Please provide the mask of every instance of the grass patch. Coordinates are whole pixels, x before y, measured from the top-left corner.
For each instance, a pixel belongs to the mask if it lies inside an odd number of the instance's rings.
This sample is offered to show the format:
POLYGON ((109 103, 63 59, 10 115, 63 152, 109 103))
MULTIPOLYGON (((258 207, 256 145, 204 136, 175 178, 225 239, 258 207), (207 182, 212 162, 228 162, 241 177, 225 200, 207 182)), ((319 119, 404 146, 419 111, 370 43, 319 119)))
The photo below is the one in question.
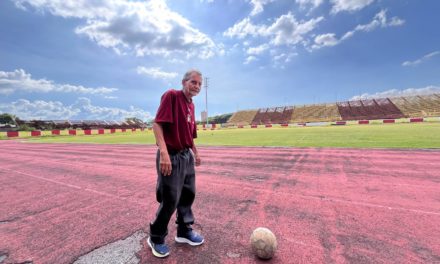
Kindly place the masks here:
MULTIPOLYGON (((199 137, 195 140, 197 145, 226 146, 280 146, 303 147, 338 147, 371 148, 440 148, 440 123, 403 123, 401 124, 367 125, 310 127, 304 127, 243 129, 199 130, 198 133, 199 137)), ((56 136, 36 138, 27 139, 31 142, 68 143, 94 143, 117 144, 156 144, 152 130, 143 132, 107 134, 102 135, 56 136)))
POLYGON ((257 129, 245 129, 236 131, 222 130, 215 133, 202 133, 199 140, 200 144, 211 145, 217 145, 217 142, 221 142, 225 145, 258 146, 284 146, 307 147, 348 147, 371 148, 440 148, 440 124, 391 124, 387 125, 343 126, 313 127, 279 128, 257 129))

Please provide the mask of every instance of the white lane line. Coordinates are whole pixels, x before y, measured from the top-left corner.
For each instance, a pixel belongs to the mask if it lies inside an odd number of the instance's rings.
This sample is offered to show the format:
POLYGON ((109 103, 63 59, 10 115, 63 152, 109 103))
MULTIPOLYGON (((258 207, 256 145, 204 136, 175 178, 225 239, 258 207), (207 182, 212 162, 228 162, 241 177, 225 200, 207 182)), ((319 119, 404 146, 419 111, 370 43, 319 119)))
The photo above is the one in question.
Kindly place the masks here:
MULTIPOLYGON (((423 210, 412 209, 400 207, 394 207, 385 205, 370 203, 354 201, 344 200, 335 198, 319 197, 310 195, 306 195, 294 194, 290 191, 289 193, 280 191, 276 191, 276 195, 283 195, 291 197, 300 197, 306 199, 312 199, 327 202, 343 203, 356 205, 368 207, 373 207, 391 210, 396 210, 403 211, 440 216, 440 212, 427 211, 423 210)), ((248 189, 254 191, 268 192, 273 193, 273 191, 256 187, 247 186, 243 185, 240 185, 239 188, 244 189, 248 189)), ((210 181, 209 184, 221 185, 226 186, 233 186, 238 187, 237 185, 229 184, 221 182, 215 181, 210 181)))
POLYGON ((126 201, 135 204, 139 205, 146 206, 146 204, 139 202, 135 200, 129 199, 115 195, 103 192, 102 192, 88 188, 84 188, 79 186, 70 184, 55 180, 50 179, 35 175, 10 169, 2 168, 0 168, 0 170, 7 171, 15 173, 34 178, 53 183, 68 187, 79 190, 81 190, 100 195, 123 201, 126 201))
POLYGON ((300 245, 306 247, 310 247, 315 248, 320 250, 324 248, 316 245, 310 244, 308 244, 303 242, 299 240, 295 240, 287 237, 283 237, 283 239, 287 240, 289 242, 300 245))
POLYGON ((57 184, 69 187, 76 189, 82 189, 81 187, 74 185, 50 179, 49 179, 42 177, 30 174, 27 173, 14 170, 5 168, 0 168, 0 170, 13 172, 16 173, 30 177, 46 181, 57 184))
POLYGON ((344 203, 358 205, 370 207, 382 208, 390 210, 409 211, 409 212, 420 213, 425 214, 436 215, 440 216, 440 212, 435 212, 422 210, 412 209, 400 207, 396 207, 383 205, 370 203, 365 202, 351 201, 339 199, 329 198, 322 198, 310 196, 303 196, 309 198, 314 198, 320 200, 334 202, 344 203))

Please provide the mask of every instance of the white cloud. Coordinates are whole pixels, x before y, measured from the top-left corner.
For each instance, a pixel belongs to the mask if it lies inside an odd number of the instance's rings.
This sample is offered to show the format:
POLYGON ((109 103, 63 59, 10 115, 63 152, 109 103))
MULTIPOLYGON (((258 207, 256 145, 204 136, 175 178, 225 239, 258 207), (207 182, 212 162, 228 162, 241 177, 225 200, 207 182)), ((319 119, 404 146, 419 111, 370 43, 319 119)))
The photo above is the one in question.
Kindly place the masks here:
POLYGON ((183 64, 184 62, 183 60, 175 58, 173 58, 167 61, 171 64, 183 64))
POLYGON ((22 92, 40 92, 44 93, 51 92, 77 93, 84 94, 109 94, 119 89, 113 88, 101 87, 95 88, 91 88, 87 87, 68 84, 58 84, 50 80, 42 79, 32 79, 31 74, 27 73, 22 69, 18 69, 12 72, 0 71, 0 94, 6 95, 21 91, 22 92))
POLYGON ((249 36, 258 37, 256 36, 271 38, 270 44, 277 46, 278 45, 295 45, 304 40, 305 35, 316 28, 318 23, 324 19, 323 17, 314 18, 307 21, 298 22, 290 12, 277 18, 275 22, 269 26, 265 25, 255 25, 251 23, 249 16, 226 30, 223 34, 229 37, 236 37, 240 39, 249 36))
POLYGON ((352 12, 360 10, 374 2, 374 0, 332 0, 330 1, 333 5, 331 12, 333 14, 335 14, 339 12, 344 11, 352 12))
POLYGON ((150 113, 136 107, 130 106, 128 110, 117 108, 95 106, 91 104, 91 100, 87 98, 81 97, 74 104, 67 106, 60 102, 56 101, 43 101, 39 100, 31 101, 24 99, 20 99, 14 102, 8 103, 0 103, 0 112, 4 112, 13 114, 24 120, 57 120, 72 119, 107 120, 123 120, 128 117, 136 117, 146 121, 152 117, 150 113))
MULTIPOLYGON (((322 16, 305 21, 297 21, 291 12, 287 12, 289 13, 282 15, 275 20, 272 24, 268 25, 263 24, 255 25, 251 22, 251 18, 247 17, 226 30, 222 35, 232 38, 244 39, 249 36, 251 37, 258 38, 269 39, 266 43, 256 47, 247 47, 246 52, 249 56, 245 59, 244 64, 249 64, 257 59, 254 55, 258 55, 270 48, 279 49, 278 46, 283 46, 294 47, 297 45, 302 45, 306 46, 307 41, 307 35, 317 27, 318 23, 325 19, 322 16)), ((249 46, 249 40, 243 41, 243 46, 249 46)), ((281 61, 280 59, 277 63, 278 66, 281 61)), ((291 57, 290 56, 288 60, 289 62, 291 57)))
POLYGON ((280 68, 284 69, 285 65, 291 61, 293 57, 297 56, 299 54, 297 53, 280 53, 282 54, 274 55, 273 58, 273 67, 276 68, 280 68))
POLYGON ((74 1, 58 0, 13 0, 18 7, 25 9, 34 8, 42 12, 48 12, 56 16, 67 18, 80 18, 86 23, 76 28, 75 32, 88 37, 99 45, 107 48, 111 48, 120 55, 129 52, 133 52, 138 56, 152 55, 169 56, 173 54, 183 55, 189 58, 191 57, 208 58, 214 55, 217 49, 215 44, 209 37, 192 26, 188 20, 179 14, 169 9, 165 0, 133 1, 124 0, 98 1, 78 0, 74 1))
POLYGON ((250 55, 259 55, 265 51, 269 48, 269 45, 267 44, 263 44, 255 47, 251 47, 247 49, 246 53, 250 55))
POLYGON ((431 85, 426 87, 420 88, 410 88, 402 90, 394 89, 389 90, 372 94, 366 93, 359 95, 353 96, 350 100, 370 99, 375 98, 397 97, 404 96, 426 95, 432 94, 435 93, 440 93, 440 86, 431 85))
POLYGON ((69 119, 77 115, 81 111, 68 106, 64 106, 61 102, 55 101, 40 101, 42 100, 31 101, 24 99, 20 99, 11 103, 5 104, 0 103, 0 112, 5 112, 16 115, 20 118, 25 120, 42 119, 52 120, 61 119, 69 119))
POLYGON ((391 20, 388 19, 386 14, 387 10, 382 10, 378 13, 377 13, 371 22, 367 24, 361 25, 357 25, 355 29, 346 33, 342 38, 341 40, 344 40, 349 38, 353 36, 355 32, 361 31, 368 32, 373 30, 379 27, 385 28, 386 27, 399 26, 404 25, 405 21, 397 17, 392 17, 391 20))
POLYGON ((393 17, 390 19, 387 18, 387 10, 382 10, 378 13, 377 13, 370 23, 361 25, 357 25, 353 30, 347 32, 339 39, 337 39, 336 35, 333 33, 322 34, 315 37, 314 42, 311 49, 318 49, 327 46, 334 46, 341 43, 341 42, 350 38, 357 32, 369 32, 374 30, 380 27, 382 28, 398 26, 404 25, 405 21, 397 17, 393 17))
POLYGON ((81 97, 76 102, 76 103, 71 106, 75 109, 79 109, 82 116, 84 116, 88 119, 111 120, 123 120, 128 117, 136 117, 142 120, 146 120, 152 117, 150 113, 143 110, 143 109, 132 106, 130 106, 128 110, 119 108, 111 107, 106 107, 96 106, 91 104, 91 100, 89 98, 81 97))
POLYGON ((324 1, 325 0, 296 0, 296 4, 297 3, 299 4, 301 9, 304 9, 310 6, 312 10, 313 9, 314 9, 321 5, 324 1))
POLYGON ((440 51, 436 51, 431 53, 430 53, 414 61, 406 61, 402 63, 402 66, 415 66, 422 63, 435 56, 440 55, 440 51))
POLYGON ((285 54, 287 53, 281 53, 283 54, 275 55, 273 58, 274 61, 281 61, 285 63, 290 62, 293 57, 299 55, 296 53, 291 53, 285 54))
POLYGON ((250 14, 252 16, 254 16, 264 11, 264 5, 268 4, 275 1, 276 0, 249 0, 252 5, 253 5, 253 9, 250 14))
POLYGON ((223 35, 229 37, 236 37, 240 39, 242 39, 248 36, 248 35, 255 36, 259 35, 257 31, 264 26, 257 26, 252 24, 249 17, 246 17, 246 18, 239 22, 235 24, 224 32, 223 35))
POLYGON ((314 41, 316 47, 333 46, 337 45, 339 42, 340 41, 336 38, 334 33, 326 33, 328 34, 323 34, 316 36, 314 41))
POLYGON ((174 79, 176 76, 177 78, 178 73, 172 72, 168 72, 162 71, 160 67, 155 67, 147 68, 142 66, 138 66, 140 67, 137 67, 137 73, 139 74, 148 76, 153 78, 154 79, 160 79, 165 80, 174 79))
POLYGON ((379 27, 386 28, 384 27, 398 26, 403 25, 405 21, 396 17, 392 17, 391 20, 388 19, 386 14, 387 10, 382 10, 378 13, 377 13, 371 22, 367 24, 355 26, 357 27, 352 31, 348 32, 344 35, 342 39, 345 39, 350 37, 357 31, 363 31, 368 32, 373 30, 379 27))
POLYGON ((246 64, 251 64, 249 63, 259 60, 254 56, 248 56, 243 64, 248 65, 246 64))
POLYGON ((280 16, 263 34, 275 37, 271 42, 276 45, 289 44, 296 44, 303 40, 305 35, 311 31, 316 28, 317 24, 325 18, 322 17, 314 18, 304 22, 298 22, 290 12, 288 14, 280 16))

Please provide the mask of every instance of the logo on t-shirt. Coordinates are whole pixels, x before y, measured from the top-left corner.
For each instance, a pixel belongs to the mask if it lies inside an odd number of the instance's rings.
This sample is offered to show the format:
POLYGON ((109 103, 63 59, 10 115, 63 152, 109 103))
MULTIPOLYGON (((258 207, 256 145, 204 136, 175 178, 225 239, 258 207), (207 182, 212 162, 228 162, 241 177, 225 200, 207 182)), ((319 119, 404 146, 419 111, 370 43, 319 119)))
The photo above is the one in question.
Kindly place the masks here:
POLYGON ((190 123, 191 123, 191 111, 189 107, 186 109, 188 109, 187 118, 187 122, 190 123))

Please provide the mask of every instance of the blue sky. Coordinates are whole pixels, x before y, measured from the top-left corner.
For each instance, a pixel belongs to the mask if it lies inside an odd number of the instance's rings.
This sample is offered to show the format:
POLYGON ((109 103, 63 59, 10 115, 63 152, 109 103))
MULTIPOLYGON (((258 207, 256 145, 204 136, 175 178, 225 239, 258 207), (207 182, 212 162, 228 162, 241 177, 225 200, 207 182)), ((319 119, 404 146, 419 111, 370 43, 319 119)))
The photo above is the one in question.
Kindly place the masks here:
MULTIPOLYGON (((208 110, 210 116, 242 110, 277 106, 325 103, 363 98, 421 94, 440 92, 440 1, 434 0, 226 0, 159 0, 147 1, 123 0, 1 0, 0 5, 0 112, 12 113, 23 119, 96 119, 121 120, 127 117, 137 117, 147 121, 154 117, 162 93, 171 88, 180 89, 182 76, 189 68, 198 68, 208 79, 208 110)), ((195 100, 198 120, 205 107, 205 89, 195 100)))

